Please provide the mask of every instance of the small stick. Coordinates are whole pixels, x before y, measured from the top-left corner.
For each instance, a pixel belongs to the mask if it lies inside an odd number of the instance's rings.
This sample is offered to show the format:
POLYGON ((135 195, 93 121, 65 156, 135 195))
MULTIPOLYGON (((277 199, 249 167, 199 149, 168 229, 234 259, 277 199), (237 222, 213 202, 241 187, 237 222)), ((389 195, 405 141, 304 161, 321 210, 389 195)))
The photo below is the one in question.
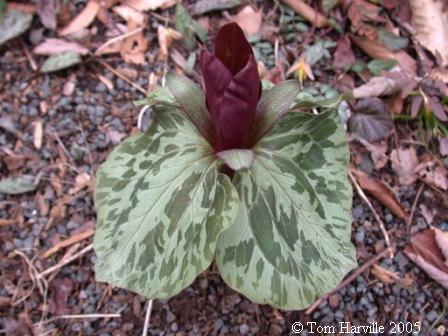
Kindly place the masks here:
POLYGON ((326 17, 325 17, 313 8, 301 0, 282 0, 297 13, 302 16, 309 21, 318 28, 328 25, 328 21, 326 17))
POLYGON ((12 225, 18 222, 17 221, 16 219, 15 219, 0 219, 0 227, 12 225))
POLYGON ((357 191, 359 195, 366 204, 369 207, 373 214, 380 227, 380 229, 384 237, 386 245, 390 250, 391 253, 389 258, 393 258, 393 253, 391 249, 390 249, 391 245, 389 237, 386 229, 384 224, 379 215, 362 189, 354 177, 351 172, 349 172, 349 176, 357 191))
POLYGON ((121 318, 121 314, 117 313, 113 313, 109 314, 81 314, 63 315, 57 316, 47 320, 33 324, 35 326, 42 324, 46 324, 51 323, 60 319, 74 319, 95 318, 121 318))
POLYGON ((407 224, 407 233, 409 237, 410 229, 414 216, 416 207, 418 202, 420 198, 420 196, 424 188, 425 184, 422 184, 419 189, 416 195, 414 202, 412 206, 410 215, 408 220, 406 224, 407 224))
POLYGON ((69 246, 81 241, 90 237, 94 234, 94 229, 90 229, 73 236, 69 238, 58 243, 45 252, 43 256, 45 258, 47 258, 57 252, 61 249, 69 246))
POLYGON ((371 258, 362 265, 355 270, 352 274, 343 281, 334 289, 328 293, 325 294, 317 300, 316 299, 315 303, 308 308, 305 313, 307 315, 311 314, 320 304, 324 300, 349 284, 359 276, 363 272, 381 259, 388 253, 393 254, 393 247, 388 247, 382 251, 377 255, 371 258))
POLYGON ((143 31, 144 27, 140 27, 127 33, 117 36, 109 40, 102 45, 96 50, 94 54, 97 55, 99 55, 104 49, 113 44, 123 40, 140 32, 143 31))
POLYGON ((37 279, 41 279, 47 275, 52 273, 58 270, 64 266, 70 263, 93 249, 93 244, 91 244, 86 247, 80 251, 69 258, 62 260, 57 264, 51 267, 50 267, 38 274, 36 276, 37 279))
POLYGON ((103 61, 99 59, 96 59, 96 61, 113 73, 115 75, 128 83, 139 91, 145 95, 146 95, 146 90, 142 88, 142 87, 135 83, 125 76, 111 67, 110 65, 103 61))
POLYGON ((37 71, 38 69, 38 67, 35 61, 22 38, 19 39, 23 52, 24 51, 26 57, 33 71, 37 71))
POLYGON ((148 328, 149 326, 149 322, 151 314, 153 301, 152 299, 150 300, 148 300, 147 308, 145 318, 144 325, 143 329, 142 336, 147 336, 148 328))

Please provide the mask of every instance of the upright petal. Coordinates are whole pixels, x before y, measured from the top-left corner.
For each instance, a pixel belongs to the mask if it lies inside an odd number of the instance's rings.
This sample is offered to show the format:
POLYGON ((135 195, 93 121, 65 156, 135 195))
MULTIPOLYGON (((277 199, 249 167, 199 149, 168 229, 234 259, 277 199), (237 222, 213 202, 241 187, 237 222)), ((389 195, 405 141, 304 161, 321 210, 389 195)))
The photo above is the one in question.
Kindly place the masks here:
POLYGON ((249 57, 253 55, 252 47, 246 39, 244 33, 237 23, 233 22, 223 26, 218 33, 215 42, 215 54, 232 74, 235 75, 247 65, 249 57))
POLYGON ((253 123, 257 104, 259 99, 260 81, 257 65, 254 57, 250 56, 249 60, 245 67, 239 72, 235 76, 225 92, 217 113, 217 127, 219 142, 217 150, 241 148, 246 148, 253 123))
POLYGON ((218 58, 208 52, 207 50, 203 49, 200 54, 200 64, 205 87, 207 104, 214 119, 216 109, 220 104, 225 91, 232 80, 232 75, 218 58))

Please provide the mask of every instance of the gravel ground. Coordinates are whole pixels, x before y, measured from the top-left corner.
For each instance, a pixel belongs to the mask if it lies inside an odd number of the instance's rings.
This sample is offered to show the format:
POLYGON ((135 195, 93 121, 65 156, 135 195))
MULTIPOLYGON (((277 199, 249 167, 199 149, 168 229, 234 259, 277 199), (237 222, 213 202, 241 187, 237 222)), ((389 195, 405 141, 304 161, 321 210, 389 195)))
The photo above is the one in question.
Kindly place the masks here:
MULTIPOLYGON (((143 97, 137 90, 93 61, 78 67, 49 76, 36 74, 30 70, 28 62, 21 49, 13 41, 0 49, 0 116, 11 125, 13 132, 0 129, 0 178, 16 174, 40 175, 40 182, 36 192, 15 196, 0 195, 0 219, 14 219, 14 223, 0 227, 1 252, 0 269, 0 330, 9 335, 39 335, 52 330, 48 335, 139 335, 142 331, 146 307, 145 299, 128 291, 95 282, 93 268, 95 257, 91 251, 48 277, 48 293, 46 302, 38 287, 33 288, 25 256, 41 271, 57 263, 70 248, 45 258, 41 255, 57 242, 94 226, 95 217, 90 183, 78 190, 76 176, 92 176, 109 151, 125 136, 137 131, 136 123, 139 110, 132 102, 143 97), (121 318, 72 319, 51 321, 39 327, 35 324, 61 314, 92 314, 121 313, 121 318), (39 120, 43 126, 43 147, 38 150, 34 147, 35 125, 39 120), (76 76, 75 88, 70 95, 63 95, 63 88, 72 76, 76 76), (110 80, 114 88, 110 89, 97 78, 98 73, 110 80), (15 250, 23 251, 23 256, 16 254, 15 250)), ((197 279, 194 284, 172 299, 154 301, 148 335, 289 335, 294 322, 314 322, 322 326, 331 326, 342 320, 361 325, 376 322, 389 330, 393 322, 421 322, 423 335, 441 335, 448 326, 448 317, 443 315, 443 302, 447 292, 410 261, 400 250, 407 244, 406 225, 374 201, 384 220, 392 241, 397 244, 397 251, 393 259, 383 258, 379 265, 410 281, 386 283, 380 280, 368 269, 347 286, 323 302, 308 316, 305 311, 285 312, 254 304, 226 286, 213 267, 197 279)), ((352 240, 357 248, 359 265, 385 248, 383 236, 370 211, 359 199, 354 198, 352 240)), ((146 89, 151 69, 128 66, 118 59, 110 58, 107 62, 117 69, 125 67, 137 70, 134 82, 146 89)), ((412 188, 401 190, 400 198, 406 209, 411 207, 417 192, 412 188)), ((410 231, 415 232, 429 227, 417 211, 410 231)), ((435 218, 436 227, 447 229, 448 223, 442 218, 435 218)), ((89 244, 91 237, 77 245, 78 250, 89 244)))

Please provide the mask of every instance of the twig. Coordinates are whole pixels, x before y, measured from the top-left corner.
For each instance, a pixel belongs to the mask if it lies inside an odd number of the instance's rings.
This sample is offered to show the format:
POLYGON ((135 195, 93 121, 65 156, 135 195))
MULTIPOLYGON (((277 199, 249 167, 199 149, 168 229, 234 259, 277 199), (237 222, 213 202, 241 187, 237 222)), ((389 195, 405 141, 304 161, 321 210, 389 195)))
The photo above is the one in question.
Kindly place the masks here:
POLYGON ((74 244, 90 237, 94 234, 94 229, 90 229, 73 236, 69 238, 58 243, 45 252, 43 256, 45 258, 47 258, 57 252, 61 249, 74 244))
POLYGON ((282 0, 297 13, 302 16, 309 21, 318 28, 328 25, 328 21, 326 17, 325 17, 313 8, 301 0, 282 0))
POLYGON ((86 253, 92 250, 93 248, 93 244, 91 244, 86 247, 80 251, 69 258, 62 260, 57 264, 53 266, 48 268, 40 273, 36 276, 38 280, 42 279, 43 278, 47 275, 52 273, 75 260, 86 253))
POLYGON ((98 55, 105 49, 109 46, 113 44, 123 40, 140 32, 143 31, 144 27, 142 27, 144 26, 140 27, 127 33, 117 36, 109 40, 102 45, 96 50, 94 54, 97 55, 98 55))
POLYGON ((319 306, 322 301, 326 299, 333 294, 337 292, 349 284, 354 280, 362 273, 367 269, 384 257, 387 253, 393 254, 393 247, 388 247, 382 251, 377 255, 371 258, 353 272, 333 290, 325 294, 317 300, 306 310, 305 314, 309 315, 319 306))
POLYGON ((36 326, 42 324, 46 324, 51 323, 60 319, 74 319, 95 318, 121 318, 121 314, 119 313, 113 313, 109 314, 81 314, 63 315, 57 316, 53 318, 40 322, 33 324, 33 326, 36 326))
POLYGON ((32 55, 28 49, 25 43, 21 37, 19 40, 23 51, 24 51, 26 57, 33 71, 37 71, 38 69, 38 67, 32 55))
POLYGON ((117 71, 108 64, 105 62, 99 59, 96 59, 97 62, 106 68, 110 71, 115 75, 128 83, 139 91, 145 95, 146 95, 146 90, 119 72, 117 71))
POLYGON ((413 220, 416 207, 420 198, 420 196, 424 188, 425 184, 422 184, 419 189, 417 193, 411 209, 410 215, 406 224, 407 224, 407 235, 409 236, 411 225, 413 220))
MULTIPOLYGON (((385 240, 386 246, 390 249, 391 245, 390 241, 389 236, 386 229, 385 230, 385 226, 378 213, 375 209, 366 195, 354 177, 351 172, 349 172, 349 176, 351 180, 354 185, 356 190, 359 195, 369 208, 373 214, 380 227, 380 229, 383 235, 385 240)), ((393 258, 393 255, 392 250, 390 250, 391 254, 390 253, 390 258, 393 258)))
POLYGON ((142 336, 147 336, 148 329, 149 325, 149 322, 151 314, 152 308, 153 300, 148 300, 147 308, 145 318, 144 325, 143 329, 142 336))

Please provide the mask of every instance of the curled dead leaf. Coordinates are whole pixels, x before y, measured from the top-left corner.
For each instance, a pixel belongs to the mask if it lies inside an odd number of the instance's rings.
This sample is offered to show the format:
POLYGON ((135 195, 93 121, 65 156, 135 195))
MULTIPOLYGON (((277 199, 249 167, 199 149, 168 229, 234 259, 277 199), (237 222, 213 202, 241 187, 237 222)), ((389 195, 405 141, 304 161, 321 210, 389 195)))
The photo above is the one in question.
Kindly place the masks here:
POLYGON ((390 187, 380 180, 376 178, 368 176, 368 175, 360 171, 356 170, 352 170, 353 175, 355 176, 358 182, 362 189, 368 193, 373 197, 379 202, 386 207, 395 215, 399 218, 407 222, 409 217, 408 214, 399 201, 397 197, 390 187))
POLYGON ((69 25, 62 29, 59 33, 60 36, 65 36, 73 34, 87 27, 92 23, 99 11, 101 6, 99 2, 95 0, 89 0, 87 4, 84 8, 69 24, 69 25))
POLYGON ((417 180, 417 176, 415 172, 417 166, 419 162, 416 151, 414 147, 410 147, 408 148, 400 148, 392 150, 391 154, 392 168, 397 175, 398 175, 399 181, 401 185, 410 185, 417 180))
POLYGON ((83 55, 87 55, 89 52, 89 50, 77 42, 73 42, 62 39, 52 38, 48 38, 33 49, 33 53, 40 55, 45 55, 49 56, 71 51, 83 55))
POLYGON ((448 15, 446 11, 444 13, 443 2, 438 0, 408 0, 412 11, 412 23, 417 32, 416 36, 417 40, 435 56, 440 58, 442 65, 448 65, 448 15))
POLYGON ((248 37, 250 37, 257 34, 260 30, 262 22, 262 10, 255 10, 250 6, 248 5, 231 18, 245 31, 248 37))

